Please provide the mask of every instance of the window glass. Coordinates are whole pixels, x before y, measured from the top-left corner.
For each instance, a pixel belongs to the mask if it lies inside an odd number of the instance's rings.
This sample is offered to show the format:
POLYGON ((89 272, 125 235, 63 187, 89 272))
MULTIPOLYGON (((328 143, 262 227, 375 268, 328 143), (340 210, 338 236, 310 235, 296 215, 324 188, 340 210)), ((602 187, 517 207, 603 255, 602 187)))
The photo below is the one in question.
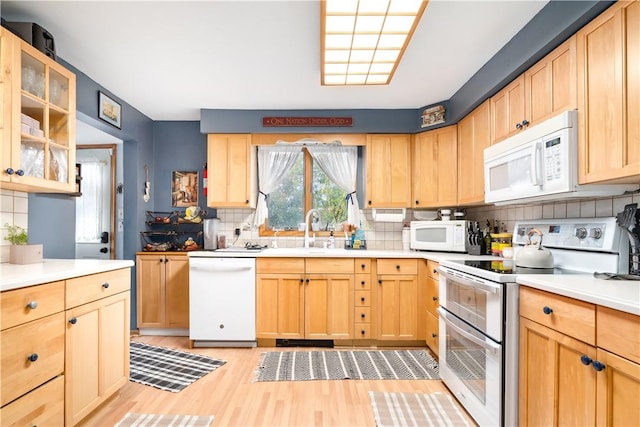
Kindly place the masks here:
POLYGON ((270 193, 267 199, 267 203, 269 215, 267 223, 270 229, 287 230, 297 230, 297 224, 304 221, 304 156, 299 156, 298 160, 290 171, 285 180, 279 185, 278 189, 270 193))
POLYGON ((312 176, 312 206, 320 211, 319 226, 319 230, 335 230, 343 222, 347 220, 346 199, 345 201, 346 193, 334 184, 316 163, 314 162, 312 176))

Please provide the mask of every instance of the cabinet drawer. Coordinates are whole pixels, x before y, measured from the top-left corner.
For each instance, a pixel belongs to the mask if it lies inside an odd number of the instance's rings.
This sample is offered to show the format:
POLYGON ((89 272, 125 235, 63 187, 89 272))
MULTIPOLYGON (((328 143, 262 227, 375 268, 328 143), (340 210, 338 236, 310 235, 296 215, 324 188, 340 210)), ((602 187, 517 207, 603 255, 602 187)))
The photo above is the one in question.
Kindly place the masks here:
POLYGON ((371 322, 371 309, 372 308, 363 306, 361 307, 356 307, 355 310, 355 314, 354 316, 355 322, 371 322))
POLYGON ((439 274, 437 270, 438 266, 439 268, 439 263, 431 260, 427 260, 427 276, 434 279, 439 280, 439 274))
POLYGON ((355 261, 355 272, 358 273, 371 273, 371 269, 372 261, 371 259, 364 259, 356 258, 355 261))
POLYGON ((54 379, 41 386, 6 406, 1 409, 2 427, 19 426, 60 426, 64 425, 64 376, 59 376, 54 379))
POLYGON ((377 275, 405 274, 416 275, 418 270, 418 264, 416 259, 379 259, 377 262, 377 275))
POLYGON ((258 258, 256 261, 256 273, 279 273, 304 274, 305 268, 305 262, 304 258, 278 258, 274 259, 258 258))
POLYGON ((305 268, 306 273, 315 274, 334 274, 339 273, 354 274, 354 258, 307 258, 305 268))
POLYGON ((370 323, 355 323, 354 326, 354 338, 357 339, 370 339, 371 337, 371 327, 370 323))
POLYGON ((605 307, 597 306, 597 346, 604 349, 635 362, 640 364, 640 316, 622 312, 605 307))
POLYGON ((130 268, 122 269, 90 275, 70 279, 66 281, 66 309, 74 307, 119 293, 125 291, 130 290, 130 268))
POLYGON ((370 307, 371 305, 371 291, 355 291, 355 301, 354 303, 356 307, 370 307))
POLYGON ((63 373, 64 367, 65 332, 65 320, 64 311, 56 314, 5 330, 1 332, 1 381, 0 404, 3 405, 17 398, 49 380, 63 373), (29 360, 30 355, 34 357, 34 361, 29 360))
POLYGON ((438 316, 432 314, 428 312, 426 315, 426 342, 427 346, 431 349, 433 353, 437 356, 439 355, 439 323, 438 316))
POLYGON ((1 327, 5 329, 50 315, 64 310, 65 294, 65 286, 64 281, 61 281, 2 292, 0 303, 1 327))
POLYGON ((555 330, 570 336, 591 345, 595 345, 596 330, 595 325, 596 314, 595 305, 555 294, 522 286, 520 290, 520 315, 555 330))
POLYGON ((371 290, 371 275, 369 274, 355 274, 354 280, 355 282, 355 289, 358 290, 371 290))

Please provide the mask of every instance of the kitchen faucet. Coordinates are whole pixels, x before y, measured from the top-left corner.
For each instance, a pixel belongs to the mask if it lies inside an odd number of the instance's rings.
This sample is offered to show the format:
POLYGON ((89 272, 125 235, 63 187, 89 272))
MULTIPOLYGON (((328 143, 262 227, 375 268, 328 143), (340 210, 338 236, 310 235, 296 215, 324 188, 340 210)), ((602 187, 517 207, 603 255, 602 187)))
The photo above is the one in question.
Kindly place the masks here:
POLYGON ((315 243, 315 234, 314 232, 313 237, 309 237, 309 226, 310 228, 309 220, 312 214, 317 214, 320 212, 316 209, 311 209, 306 213, 305 217, 305 221, 304 242, 304 248, 307 249, 311 246, 308 245, 315 243))

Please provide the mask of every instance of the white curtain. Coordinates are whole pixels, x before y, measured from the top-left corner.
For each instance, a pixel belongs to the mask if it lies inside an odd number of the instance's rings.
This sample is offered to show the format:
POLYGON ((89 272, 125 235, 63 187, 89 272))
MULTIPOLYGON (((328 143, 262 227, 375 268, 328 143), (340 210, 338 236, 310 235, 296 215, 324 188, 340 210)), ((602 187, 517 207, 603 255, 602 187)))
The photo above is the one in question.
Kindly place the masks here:
POLYGON ((359 204, 356 196, 357 174, 357 147, 351 146, 337 146, 309 145, 307 148, 313 158, 325 173, 338 187, 347 192, 346 202, 347 204, 347 223, 359 226, 359 204))
POLYGON ((103 203, 103 181, 107 164, 96 159, 94 160, 82 160, 82 181, 81 185, 82 195, 76 201, 76 241, 81 242, 96 242, 100 240, 101 233, 103 229, 102 219, 103 203))
POLYGON ((278 145, 274 146, 262 146, 258 147, 258 166, 259 192, 254 220, 254 226, 257 227, 263 224, 268 217, 268 210, 266 200, 269 194, 276 189, 285 178, 290 169, 292 168, 302 151, 302 146, 298 145, 278 145))

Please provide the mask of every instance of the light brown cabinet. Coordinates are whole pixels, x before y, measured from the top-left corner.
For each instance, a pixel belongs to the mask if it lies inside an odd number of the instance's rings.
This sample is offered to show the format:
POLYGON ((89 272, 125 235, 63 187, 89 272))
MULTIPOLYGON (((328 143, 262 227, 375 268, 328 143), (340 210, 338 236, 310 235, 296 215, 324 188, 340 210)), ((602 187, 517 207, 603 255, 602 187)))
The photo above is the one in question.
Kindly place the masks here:
POLYGON ((458 123, 458 142, 457 185, 458 205, 484 204, 484 149, 491 145, 490 119, 490 101, 486 100, 458 123))
POLYGON ((368 134, 367 138, 366 153, 366 200, 364 208, 407 208, 411 206, 411 135, 401 134, 368 134))
POLYGON ((458 163, 457 138, 457 125, 453 125, 414 135, 413 152, 413 207, 420 208, 450 206, 457 206, 457 192, 458 184, 457 167, 458 163))
POLYGON ((437 269, 439 264, 436 262, 429 260, 424 261, 425 272, 419 275, 425 277, 426 283, 426 344, 435 355, 439 356, 439 316, 437 312, 439 305, 439 274, 437 269))
POLYGON ((377 332, 376 336, 378 340, 425 340, 425 333, 424 286, 418 281, 418 259, 377 259, 376 310, 376 326, 377 332))
POLYGON ((491 98, 491 127, 492 143, 498 142, 563 111, 577 108, 576 49, 576 38, 572 36, 491 98))
POLYGON ((375 336, 374 328, 375 324, 372 317, 373 300, 372 296, 372 269, 373 261, 370 259, 359 259, 355 259, 354 292, 354 339, 371 339, 375 336))
POLYGON ((186 253, 140 253, 136 254, 137 280, 137 326, 140 330, 141 334, 145 334, 145 329, 187 329, 189 325, 189 274, 188 257, 186 253))
POLYGON ((0 96, 2 109, 0 127, 0 182, 3 188, 29 192, 75 192, 76 100, 76 76, 43 53, 2 27, 0 33, 0 96))
POLYGON ((577 34, 579 128, 579 182, 583 184, 600 182, 635 183, 640 182, 640 66, 640 2, 621 1, 616 3, 580 30, 577 34))
POLYGON ((349 339, 353 337, 354 260, 349 258, 281 258, 274 260, 261 258, 256 260, 257 338, 307 339, 349 339))
POLYGON ((208 177, 207 206, 218 208, 254 208, 257 200, 257 171, 256 148, 251 145, 251 134, 208 134, 208 153, 207 157, 208 177))
POLYGON ((129 339, 130 317, 130 268, 117 270, 66 280, 65 384, 65 425, 70 426, 75 425, 103 403, 129 381, 129 339))
POLYGON ((640 317, 550 293, 522 286, 520 290, 520 362, 519 425, 588 425, 619 426, 638 425, 640 418, 636 405, 640 398, 640 317))

